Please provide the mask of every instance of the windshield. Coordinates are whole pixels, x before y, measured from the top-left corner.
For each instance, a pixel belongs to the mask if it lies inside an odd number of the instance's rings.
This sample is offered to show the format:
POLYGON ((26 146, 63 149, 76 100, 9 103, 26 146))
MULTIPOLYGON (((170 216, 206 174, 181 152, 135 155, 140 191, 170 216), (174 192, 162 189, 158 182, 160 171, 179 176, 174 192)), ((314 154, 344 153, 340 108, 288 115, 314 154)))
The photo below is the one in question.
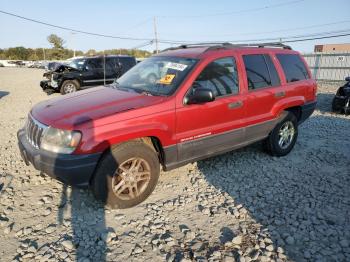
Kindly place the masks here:
POLYGON ((68 67, 69 66, 76 69, 81 70, 82 70, 85 63, 86 59, 76 59, 72 60, 72 61, 68 63, 68 67))
POLYGON ((153 95, 163 95, 167 96, 172 94, 179 86, 188 73, 193 67, 198 60, 190 58, 168 57, 151 57, 141 62, 132 68, 116 81, 112 86, 112 87, 124 89, 132 89, 137 92, 144 92, 153 95))

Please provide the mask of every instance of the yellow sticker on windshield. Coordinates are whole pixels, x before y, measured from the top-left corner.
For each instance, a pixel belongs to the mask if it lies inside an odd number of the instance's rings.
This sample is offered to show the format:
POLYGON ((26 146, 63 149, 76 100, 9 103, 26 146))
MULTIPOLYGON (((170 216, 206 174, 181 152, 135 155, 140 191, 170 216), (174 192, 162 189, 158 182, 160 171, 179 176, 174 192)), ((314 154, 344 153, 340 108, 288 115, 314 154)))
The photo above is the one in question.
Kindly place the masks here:
POLYGON ((166 75, 157 82, 161 83, 159 84, 170 85, 175 77, 175 74, 168 74, 166 75))

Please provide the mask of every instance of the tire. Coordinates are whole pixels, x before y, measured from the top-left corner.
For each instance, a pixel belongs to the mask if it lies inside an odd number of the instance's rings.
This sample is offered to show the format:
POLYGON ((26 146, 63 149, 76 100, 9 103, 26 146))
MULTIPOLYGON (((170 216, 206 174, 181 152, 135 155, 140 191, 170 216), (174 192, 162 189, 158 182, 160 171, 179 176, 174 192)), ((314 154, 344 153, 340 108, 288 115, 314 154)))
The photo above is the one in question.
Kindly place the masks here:
POLYGON ((347 115, 345 116, 350 115, 350 99, 349 97, 345 103, 344 110, 344 114, 347 115))
POLYGON ((80 86, 79 82, 76 80, 67 80, 65 81, 64 81, 61 87, 60 92, 62 95, 75 92, 78 90, 79 90, 80 86))
POLYGON ((332 101, 332 112, 339 112, 340 110, 339 105, 338 107, 337 102, 335 96, 332 101))
POLYGON ((158 157, 154 149, 150 146, 140 141, 132 141, 117 146, 104 155, 95 173, 92 183, 92 189, 95 197, 111 208, 119 208, 121 209, 133 207, 144 201, 153 191, 157 183, 160 172, 160 166, 158 157), (135 183, 135 177, 139 177, 140 181, 135 183), (132 169, 132 165, 136 163, 138 167, 132 169), (114 189, 120 192, 115 193, 114 189))
POLYGON ((289 111, 285 118, 275 126, 275 127, 271 132, 268 137, 265 141, 265 149, 273 156, 281 157, 287 155, 293 148, 296 142, 298 134, 298 125, 296 116, 289 111))

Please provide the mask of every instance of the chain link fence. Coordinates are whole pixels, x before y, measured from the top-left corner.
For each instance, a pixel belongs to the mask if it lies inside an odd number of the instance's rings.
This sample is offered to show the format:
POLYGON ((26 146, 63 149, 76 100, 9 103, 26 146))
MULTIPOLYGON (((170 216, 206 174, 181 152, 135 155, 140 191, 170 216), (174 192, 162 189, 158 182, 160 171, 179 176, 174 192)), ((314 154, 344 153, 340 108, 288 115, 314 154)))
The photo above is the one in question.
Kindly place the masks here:
POLYGON ((344 81, 345 77, 350 76, 350 52, 336 52, 332 53, 309 53, 303 54, 303 56, 307 62, 309 66, 313 76, 317 81, 322 81, 322 82, 326 81, 333 82, 344 81))

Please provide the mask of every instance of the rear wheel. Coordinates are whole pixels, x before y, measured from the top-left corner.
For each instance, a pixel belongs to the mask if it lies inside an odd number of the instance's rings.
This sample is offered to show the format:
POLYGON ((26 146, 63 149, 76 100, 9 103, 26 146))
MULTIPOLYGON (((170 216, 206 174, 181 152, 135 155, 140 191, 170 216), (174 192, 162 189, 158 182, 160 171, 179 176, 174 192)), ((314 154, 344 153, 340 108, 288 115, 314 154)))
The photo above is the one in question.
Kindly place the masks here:
POLYGON ((93 192, 96 197, 112 208, 127 208, 132 207, 144 201, 153 191, 157 183, 160 171, 160 167, 158 157, 155 151, 148 145, 140 141, 134 141, 122 144, 114 148, 104 156, 99 165, 92 183, 93 192))
POLYGON ((265 141, 265 146, 267 150, 271 155, 281 157, 279 156, 284 156, 288 154, 293 148, 296 142, 298 134, 298 127, 297 120, 294 114, 290 112, 288 112, 287 116, 279 123, 276 126, 272 131, 269 136, 265 141))
POLYGON ((61 87, 60 91, 62 95, 75 92, 79 89, 80 86, 78 81, 74 80, 68 80, 64 81, 61 87))

